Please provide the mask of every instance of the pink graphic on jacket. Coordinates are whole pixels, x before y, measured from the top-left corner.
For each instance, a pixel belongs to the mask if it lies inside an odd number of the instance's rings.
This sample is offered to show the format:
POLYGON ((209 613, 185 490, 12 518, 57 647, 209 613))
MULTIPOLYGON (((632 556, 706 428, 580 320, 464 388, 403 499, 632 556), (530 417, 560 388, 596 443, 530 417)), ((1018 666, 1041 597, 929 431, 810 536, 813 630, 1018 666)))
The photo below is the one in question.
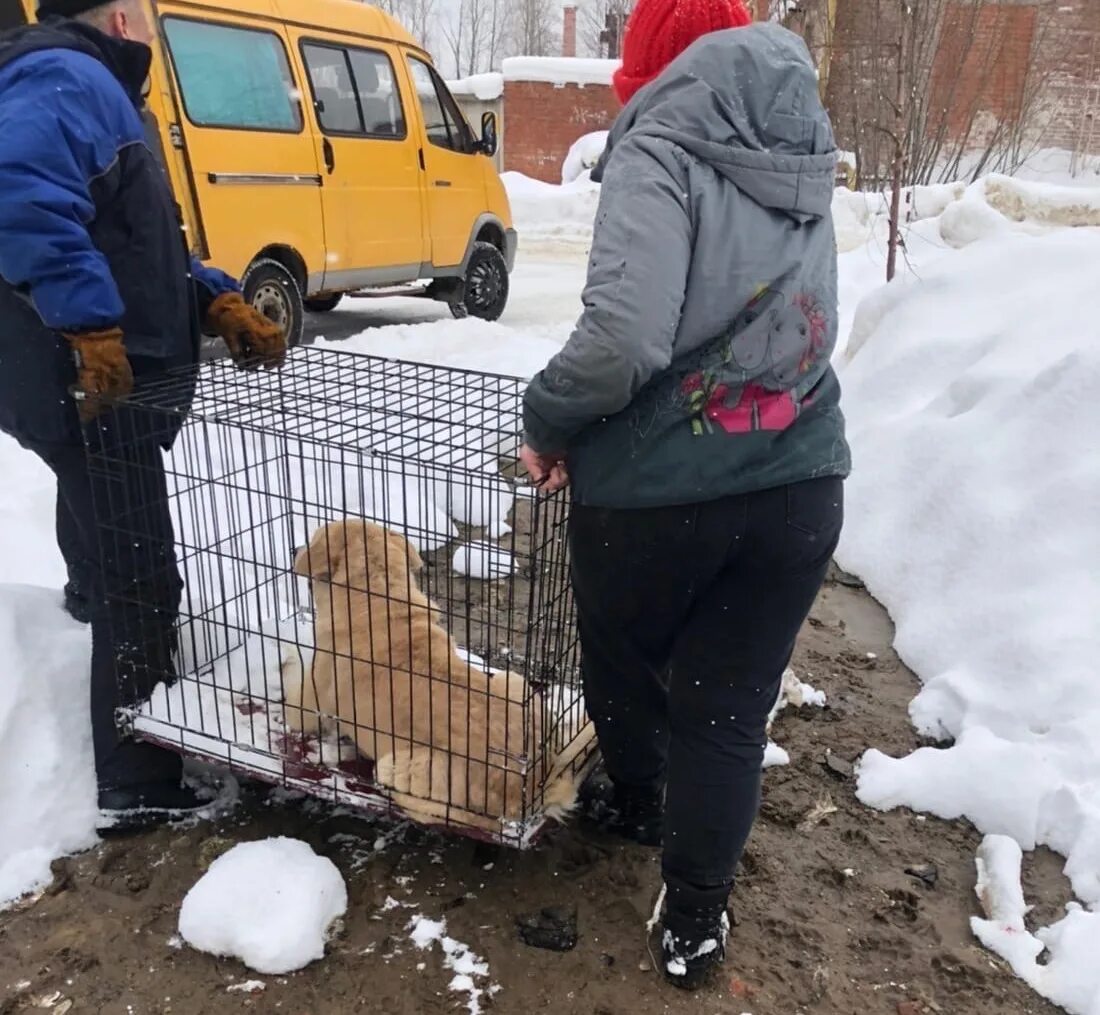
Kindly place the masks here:
POLYGON ((728 434, 784 431, 794 423, 812 399, 799 400, 795 391, 801 379, 818 365, 828 337, 827 317, 819 302, 810 294, 797 294, 788 306, 766 310, 767 331, 761 335, 759 327, 750 327, 758 320, 754 312, 768 291, 764 291, 749 305, 742 321, 736 322, 720 365, 689 375, 681 383, 681 393, 692 415, 692 431, 698 435, 714 431, 715 424, 728 434), (753 377, 743 385, 731 384, 719 377, 727 365, 753 377))

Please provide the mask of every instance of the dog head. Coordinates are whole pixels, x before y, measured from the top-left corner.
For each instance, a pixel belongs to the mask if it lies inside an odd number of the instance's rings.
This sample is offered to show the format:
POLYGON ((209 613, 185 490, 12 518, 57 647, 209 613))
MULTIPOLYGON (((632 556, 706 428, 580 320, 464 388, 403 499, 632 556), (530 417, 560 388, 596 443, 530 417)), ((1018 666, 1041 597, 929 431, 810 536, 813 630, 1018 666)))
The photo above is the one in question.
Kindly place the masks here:
POLYGON ((295 572, 318 583, 338 585, 356 591, 371 591, 394 598, 407 598, 415 574, 424 568, 423 562, 416 550, 403 536, 376 524, 362 520, 335 522, 322 527, 313 536, 309 545, 298 553, 294 566, 295 572))

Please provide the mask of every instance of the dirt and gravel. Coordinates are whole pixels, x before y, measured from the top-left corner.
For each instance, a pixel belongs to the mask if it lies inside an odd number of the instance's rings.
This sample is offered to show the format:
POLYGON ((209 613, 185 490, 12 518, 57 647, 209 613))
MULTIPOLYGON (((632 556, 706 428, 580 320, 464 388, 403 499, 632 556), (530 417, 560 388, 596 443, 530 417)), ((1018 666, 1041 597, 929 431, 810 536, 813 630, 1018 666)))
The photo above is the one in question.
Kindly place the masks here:
MULTIPOLYGON (((439 951, 417 952, 406 929, 413 913, 447 920, 448 933, 487 960, 496 993, 481 999, 482 1011, 510 1015, 634 1015, 638 1013, 729 1015, 991 1015, 1053 1012, 975 943, 967 922, 975 912, 973 856, 980 838, 972 828, 906 813, 876 814, 857 803, 849 765, 870 745, 897 754, 918 746, 905 714, 917 684, 892 653, 889 619, 864 593, 833 581, 824 591, 797 650, 798 676, 829 693, 829 708, 787 711, 776 725, 775 738, 791 753, 791 766, 768 771, 764 805, 733 901, 735 923, 727 966, 710 990, 690 997, 666 988, 649 963, 644 925, 659 886, 657 854, 617 844, 581 827, 555 828, 533 852, 517 854, 353 814, 313 802, 283 800, 260 788, 245 788, 240 807, 220 822, 114 842, 56 864, 56 880, 48 893, 0 916, 0 1015, 35 1010, 122 1015, 263 1012, 315 1015, 367 1012, 389 1015, 428 1015, 467 1010, 464 996, 453 992, 439 951), (194 953, 174 938, 181 899, 212 859, 235 843, 273 835, 299 836, 336 863, 349 882, 350 910, 324 961, 288 977, 255 976, 236 962, 194 953), (577 910, 578 943, 567 953, 532 949, 518 939, 516 919, 549 906, 577 910), (238 988, 249 979, 264 983, 256 994, 238 988)), ((1055 857, 1039 853, 1026 870, 1029 896, 1047 899, 1039 920, 1069 896, 1055 857)))

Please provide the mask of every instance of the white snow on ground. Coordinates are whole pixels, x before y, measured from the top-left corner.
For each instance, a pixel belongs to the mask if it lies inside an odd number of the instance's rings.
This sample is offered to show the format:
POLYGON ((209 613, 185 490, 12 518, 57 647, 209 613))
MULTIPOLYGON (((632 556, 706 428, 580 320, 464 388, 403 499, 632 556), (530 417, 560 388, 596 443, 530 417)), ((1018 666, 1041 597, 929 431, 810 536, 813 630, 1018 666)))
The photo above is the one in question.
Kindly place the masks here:
POLYGON ((345 881, 331 860, 316 855, 306 843, 286 837, 239 844, 218 858, 184 899, 179 920, 179 935, 195 949, 221 957, 237 958, 254 971, 277 976, 294 971, 324 957, 325 945, 335 922, 347 911, 347 893, 345 881))
POLYGON ((563 163, 562 172, 562 183, 566 185, 574 183, 594 168, 605 150, 609 133, 608 131, 598 131, 581 136, 571 147, 563 163))
POLYGON ((72 622, 62 610, 57 591, 3 584, 0 588, 0 908, 23 894, 47 886, 51 879, 50 862, 57 856, 94 845, 97 810, 86 704, 91 644, 87 629, 72 622))
MULTIPOLYGON (((1100 953, 1100 685, 1097 679, 1100 552, 1098 465, 1100 342, 1092 299, 1100 253, 1100 232, 1089 227, 1099 202, 1088 190, 1100 176, 1069 177, 1057 158, 1028 169, 1043 185, 994 178, 969 187, 916 188, 910 194, 900 280, 883 288, 886 197, 839 192, 834 204, 840 252, 841 339, 837 352, 856 459, 841 564, 863 576, 897 622, 899 651, 926 684, 911 708, 916 726, 947 743, 897 760, 871 751, 861 765, 860 794, 875 807, 910 806, 950 817, 966 816, 990 834, 1006 836, 1026 851, 1042 842, 1063 853, 1080 905, 1032 938, 1017 933, 1022 902, 1014 852, 1004 840, 990 839, 982 849, 982 896, 998 901, 974 932, 1042 993, 1076 1013, 1100 1013, 1095 955, 1100 953), (1047 950, 1037 961, 1034 940, 1047 950)), ((499 324, 443 319, 444 310, 412 301, 395 301, 380 312, 400 325, 372 329, 332 347, 523 376, 537 371, 568 337, 577 313, 599 187, 586 180, 555 188, 510 173, 507 180, 522 241, 511 306, 499 324)), ((10 746, 26 715, 56 710, 67 731, 83 727, 83 703, 71 683, 78 654, 86 673, 86 647, 73 652, 73 666, 41 667, 19 638, 40 617, 53 653, 62 651, 55 594, 5 590, 1 596, 0 650, 18 662, 1 670, 10 684, 0 703, 0 756, 27 758, 10 746), (73 704, 71 713, 36 697, 73 704)), ((0 554, 17 580, 57 588, 63 578, 52 535, 52 484, 47 472, 12 442, 0 437, 0 468, 20 497, 0 498, 0 554)), ((90 784, 76 802, 22 824, 20 807, 0 813, 14 827, 0 837, 0 868, 15 893, 44 877, 48 858, 91 837, 90 784), (12 866, 11 841, 43 850, 27 867, 12 866)), ((78 760, 52 770, 36 753, 26 774, 57 795, 55 771, 65 768, 70 792, 78 760)), ((460 516, 451 492, 439 490, 448 517, 460 516)), ((72 750, 81 734, 55 737, 72 750)), ((507 513, 489 506, 489 523, 507 513)), ((352 308, 332 315, 345 323, 352 308)))
POLYGON ((418 914, 409 924, 410 939, 419 951, 426 951, 438 943, 443 954, 444 968, 455 973, 449 985, 451 991, 467 995, 466 1005, 469 1015, 482 1015, 481 999, 485 992, 483 985, 489 976, 489 965, 467 946, 446 934, 446 919, 435 921, 418 914))
MULTIPOLYGON (((862 576, 897 624, 896 648, 925 684, 910 710, 920 731, 951 743, 897 760, 871 750, 861 764, 859 797, 876 808, 908 806, 947 818, 968 817, 984 832, 1009 836, 1027 851, 1042 843, 1062 853, 1077 897, 1100 911, 1100 568, 1100 399, 1100 325, 1094 307, 1100 233, 1090 229, 1047 229, 1037 236, 1022 235, 1002 216, 1006 227, 977 232, 978 241, 922 265, 920 272, 870 296, 858 313, 842 372, 856 470, 849 485, 849 519, 839 557, 843 567, 862 576)), ((1028 980, 1050 998, 1087 1015, 1100 1011, 1100 987, 1085 998, 1068 970, 1091 965, 1100 948, 1100 912, 1075 912, 1042 936, 1052 960, 1028 980)), ((1047 218, 1061 196, 1044 187, 1019 187, 1047 218)), ((974 187, 939 220, 947 226, 951 209, 978 202, 974 187)))

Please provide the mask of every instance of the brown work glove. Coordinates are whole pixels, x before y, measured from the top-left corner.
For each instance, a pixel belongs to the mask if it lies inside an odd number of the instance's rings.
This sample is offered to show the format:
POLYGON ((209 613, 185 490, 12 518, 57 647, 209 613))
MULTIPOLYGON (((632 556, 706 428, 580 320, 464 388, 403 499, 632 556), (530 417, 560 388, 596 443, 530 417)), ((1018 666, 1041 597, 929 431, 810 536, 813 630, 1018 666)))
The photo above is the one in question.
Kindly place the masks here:
POLYGON ((123 342, 123 332, 116 327, 99 331, 64 334, 73 349, 77 368, 77 382, 73 390, 78 399, 78 412, 82 423, 89 423, 110 407, 114 401, 127 397, 133 391, 133 375, 123 342))
POLYGON ((218 296, 212 303, 207 314, 207 328, 224 339, 234 362, 242 369, 273 368, 281 367, 285 359, 287 347, 286 337, 282 329, 247 303, 239 293, 229 292, 218 296))

